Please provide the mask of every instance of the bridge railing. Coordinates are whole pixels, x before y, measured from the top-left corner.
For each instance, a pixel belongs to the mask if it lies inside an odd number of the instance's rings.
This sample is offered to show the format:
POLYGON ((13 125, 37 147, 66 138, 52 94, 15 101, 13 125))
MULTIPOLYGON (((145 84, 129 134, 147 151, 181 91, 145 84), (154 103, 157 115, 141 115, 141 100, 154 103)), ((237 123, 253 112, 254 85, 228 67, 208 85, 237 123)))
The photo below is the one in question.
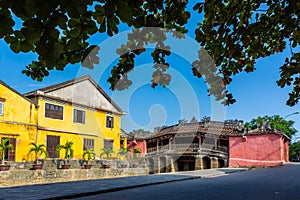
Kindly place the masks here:
POLYGON ((215 147, 215 145, 211 144, 204 144, 200 145, 197 143, 194 143, 190 144, 170 144, 162 146, 147 148, 147 153, 159 152, 168 150, 181 151, 187 151, 204 150, 216 150, 224 152, 228 152, 228 147, 224 146, 219 146, 215 147))

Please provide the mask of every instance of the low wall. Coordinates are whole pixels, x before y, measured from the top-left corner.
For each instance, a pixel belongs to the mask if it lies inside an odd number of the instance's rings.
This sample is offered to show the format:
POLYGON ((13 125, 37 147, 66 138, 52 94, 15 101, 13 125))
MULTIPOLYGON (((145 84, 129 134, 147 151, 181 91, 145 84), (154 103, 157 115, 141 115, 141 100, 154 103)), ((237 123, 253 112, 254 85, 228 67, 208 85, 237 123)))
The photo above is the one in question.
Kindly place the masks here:
POLYGON ((95 168, 93 169, 68 169, 46 170, 18 170, 0 171, 0 187, 15 186, 33 184, 42 184, 58 182, 74 181, 83 180, 89 180, 102 178, 106 178, 128 176, 133 176, 144 175, 148 174, 148 170, 145 168, 136 168, 104 169, 100 169, 95 168))
POLYGON ((145 164, 141 163, 137 166, 133 166, 129 161, 126 166, 121 167, 121 163, 124 164, 124 161, 120 162, 121 161, 93 161, 89 164, 93 165, 92 169, 82 169, 81 161, 76 161, 74 160, 70 162, 71 166, 71 169, 60 169, 60 165, 64 162, 60 160, 46 160, 44 164, 43 170, 31 170, 32 163, 11 163, 11 167, 9 171, 0 171, 0 187, 18 186, 22 185, 37 184, 43 184, 59 182, 86 180, 117 177, 131 176, 148 175, 149 171, 145 164), (102 168, 103 163, 110 164, 111 167, 107 169, 102 168))

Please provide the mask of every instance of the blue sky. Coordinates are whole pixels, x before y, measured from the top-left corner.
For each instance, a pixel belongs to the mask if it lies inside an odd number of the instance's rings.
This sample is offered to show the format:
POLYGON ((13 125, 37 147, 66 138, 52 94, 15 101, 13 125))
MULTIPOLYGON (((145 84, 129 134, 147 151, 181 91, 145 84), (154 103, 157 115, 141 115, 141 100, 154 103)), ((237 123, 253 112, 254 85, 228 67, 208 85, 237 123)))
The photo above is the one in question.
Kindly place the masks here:
MULTIPOLYGON (((169 87, 164 88, 159 86, 155 89, 150 88, 150 83, 152 72, 152 62, 149 50, 136 59, 136 69, 128 75, 133 81, 133 85, 128 90, 120 92, 109 90, 109 85, 106 81, 110 73, 111 67, 117 63, 117 57, 115 51, 126 38, 126 33, 110 38, 99 34, 91 39, 92 44, 100 44, 100 64, 96 66, 94 70, 84 69, 79 64, 67 66, 64 71, 51 71, 49 76, 45 78, 43 82, 34 81, 22 74, 21 71, 38 56, 32 53, 26 53, 14 54, 5 43, 3 40, 0 40, 0 62, 3 70, 0 73, 0 79, 21 93, 25 93, 39 88, 69 80, 89 73, 99 84, 127 114, 123 117, 122 126, 128 132, 134 129, 142 129, 153 130, 153 127, 157 126, 177 124, 178 120, 184 118, 189 120, 194 116, 199 120, 205 116, 212 116, 214 120, 235 119, 240 119, 248 121, 259 116, 279 114, 277 115, 285 116, 300 110, 300 106, 298 105, 291 107, 285 105, 290 88, 286 88, 282 89, 277 86, 275 81, 279 79, 279 67, 284 62, 285 56, 289 54, 288 50, 267 58, 258 60, 256 65, 257 71, 247 74, 243 72, 233 77, 232 84, 227 87, 237 100, 235 104, 225 107, 220 106, 209 97, 207 91, 207 86, 203 79, 199 79, 193 76, 191 70, 191 62, 197 54, 198 45, 193 41, 194 35, 191 31, 185 41, 169 40, 172 54, 168 59, 171 66, 168 72, 172 75, 172 80, 169 87)), ((300 131, 300 115, 294 115, 286 118, 295 121, 295 128, 300 131)), ((188 27, 194 27, 197 20, 194 15, 188 27)), ((296 136, 300 139, 300 133, 296 136)), ((125 30, 125 26, 120 29, 125 30)), ((151 46, 147 47, 151 50, 151 46)))

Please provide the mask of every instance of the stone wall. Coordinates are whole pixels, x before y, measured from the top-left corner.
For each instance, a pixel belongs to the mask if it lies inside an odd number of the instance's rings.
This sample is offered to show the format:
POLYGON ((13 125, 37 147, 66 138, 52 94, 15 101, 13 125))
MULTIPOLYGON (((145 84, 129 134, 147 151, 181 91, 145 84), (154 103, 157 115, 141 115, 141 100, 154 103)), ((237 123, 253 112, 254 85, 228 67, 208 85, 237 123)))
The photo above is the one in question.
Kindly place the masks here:
MULTIPOLYGON (((102 159, 104 160, 92 160, 88 162, 94 167, 92 168, 102 168, 104 164, 105 165, 109 165, 111 169, 112 168, 125 168, 137 168, 133 165, 137 165, 140 168, 147 168, 146 160, 142 158, 139 160, 119 160, 115 159, 109 160, 102 159)), ((84 160, 80 159, 72 159, 67 161, 64 159, 48 159, 46 160, 40 160, 40 162, 44 164, 43 168, 44 170, 48 170, 61 169, 62 164, 67 164, 66 162, 71 165, 70 169, 82 169, 84 164, 88 164, 84 160)), ((23 161, 25 162, 7 162, 5 163, 11 165, 10 170, 22 169, 26 169, 30 170, 31 169, 34 162, 29 162, 23 161)))
POLYGON ((42 184, 60 182, 87 180, 116 177, 129 176, 148 175, 148 168, 115 168, 117 169, 112 168, 108 169, 93 168, 91 169, 64 169, 42 170, 29 170, 21 169, 23 170, 18 170, 0 171, 0 187, 13 186, 25 185, 32 184, 42 184))
POLYGON ((44 163, 43 170, 31 170, 33 162, 8 163, 12 165, 9 171, 0 171, 0 187, 15 186, 25 185, 32 184, 41 184, 72 181, 87 180, 106 178, 118 177, 131 176, 148 175, 149 171, 147 165, 143 162, 122 161, 118 160, 112 160, 90 161, 89 164, 93 164, 92 169, 82 169, 83 167, 84 161, 80 160, 70 160, 71 169, 61 169, 61 165, 66 161, 59 159, 52 160, 47 160, 42 163, 44 163), (103 169, 103 164, 107 164, 111 167, 107 169, 103 169))

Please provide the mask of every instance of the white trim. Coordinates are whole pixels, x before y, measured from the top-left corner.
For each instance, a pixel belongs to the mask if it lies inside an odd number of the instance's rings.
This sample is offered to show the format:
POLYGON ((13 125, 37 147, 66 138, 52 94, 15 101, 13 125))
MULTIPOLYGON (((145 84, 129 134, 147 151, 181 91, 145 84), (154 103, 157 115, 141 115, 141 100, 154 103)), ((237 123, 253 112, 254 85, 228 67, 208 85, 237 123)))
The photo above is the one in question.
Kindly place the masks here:
POLYGON ((72 119, 73 123, 80 124, 86 124, 86 110, 74 108, 73 106, 72 119), (84 123, 78 122, 74 122, 74 111, 76 110, 84 112, 84 123))
POLYGON ((241 161, 256 162, 271 163, 277 162, 281 162, 284 160, 275 160, 271 161, 257 160, 247 159, 235 158, 231 158, 228 160, 237 160, 241 161))
POLYGON ((67 105, 68 105, 68 103, 61 101, 56 100, 44 97, 41 97, 41 100, 44 100, 58 104, 67 105))
POLYGON ((1 110, 0 115, 1 116, 5 115, 4 114, 4 102, 0 102, 1 109, 0 112, 1 110))

